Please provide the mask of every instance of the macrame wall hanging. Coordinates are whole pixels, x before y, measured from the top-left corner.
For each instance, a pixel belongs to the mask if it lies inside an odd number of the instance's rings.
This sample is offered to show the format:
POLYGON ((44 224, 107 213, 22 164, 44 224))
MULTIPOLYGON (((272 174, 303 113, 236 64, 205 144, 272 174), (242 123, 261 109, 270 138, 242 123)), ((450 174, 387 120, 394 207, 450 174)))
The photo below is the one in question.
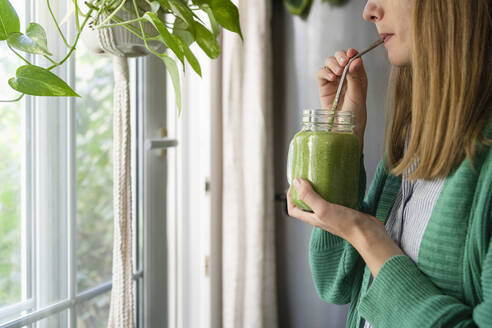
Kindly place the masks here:
MULTIPOLYGON (((83 36, 84 44, 94 53, 105 56, 111 56, 113 61, 114 79, 113 144, 113 182, 114 233, 111 300, 108 328, 134 328, 133 269, 132 238, 132 192, 131 169, 131 124, 128 57, 146 56, 148 52, 142 40, 121 27, 94 30, 88 30, 83 36)), ((148 34, 152 34, 151 26, 145 25, 149 30, 148 34)), ((133 17, 121 17, 127 21, 133 17)), ((104 15, 99 18, 104 21, 104 15)), ((124 16, 129 14, 123 12, 124 16)))

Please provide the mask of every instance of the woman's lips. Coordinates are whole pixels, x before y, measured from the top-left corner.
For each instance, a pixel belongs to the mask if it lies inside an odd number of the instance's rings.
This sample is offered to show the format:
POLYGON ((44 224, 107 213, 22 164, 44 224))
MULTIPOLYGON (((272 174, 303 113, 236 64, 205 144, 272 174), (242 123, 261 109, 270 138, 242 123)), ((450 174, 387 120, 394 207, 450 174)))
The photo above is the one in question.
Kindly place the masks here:
POLYGON ((381 39, 384 39, 384 43, 387 44, 387 43, 391 38, 393 35, 394 34, 387 33, 383 33, 381 34, 380 35, 381 39))

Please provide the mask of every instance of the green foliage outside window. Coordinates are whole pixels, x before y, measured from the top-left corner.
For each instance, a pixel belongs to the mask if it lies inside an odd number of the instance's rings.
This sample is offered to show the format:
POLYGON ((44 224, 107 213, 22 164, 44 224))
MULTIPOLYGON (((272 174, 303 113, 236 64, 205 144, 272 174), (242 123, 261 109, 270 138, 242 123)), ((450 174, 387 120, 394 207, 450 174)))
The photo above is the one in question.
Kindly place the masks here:
MULTIPOLYGON (((113 200, 112 196, 113 180, 112 148, 113 128, 112 116, 113 106, 113 76, 111 59, 107 57, 102 58, 81 47, 76 53, 76 86, 82 97, 76 101, 76 128, 77 218, 77 289, 79 293, 105 282, 111 280, 112 268, 113 224, 113 200)), ((89 328, 106 327, 109 310, 109 292, 92 301, 81 303, 77 308, 77 328, 89 328)))
MULTIPOLYGON (((105 282, 111 280, 113 233, 113 208, 112 189, 113 185, 112 158, 112 140, 113 76, 110 58, 102 58, 90 53, 83 48, 76 54, 77 87, 83 99, 76 100, 76 152, 77 192, 77 289, 79 293, 105 282)), ((0 294, 0 307, 21 301, 21 193, 22 129, 22 101, 11 104, 0 104, 0 294)), ((77 308, 78 327, 105 327, 109 308, 109 296, 105 295, 94 301, 81 303, 77 308)), ((16 63, 15 58, 7 58, 0 56, 0 75, 6 75, 16 63)))
MULTIPOLYGON (((21 139, 22 103, 10 104, 6 106, 0 103, 0 307, 19 301, 21 297, 21 207, 21 179, 20 175, 21 169, 21 139)), ((0 46, 0 76, 4 76, 10 71, 9 67, 16 64, 15 58, 10 59, 5 57, 5 48, 0 46)), ((0 81, 0 87, 4 87, 2 81, 0 81)))

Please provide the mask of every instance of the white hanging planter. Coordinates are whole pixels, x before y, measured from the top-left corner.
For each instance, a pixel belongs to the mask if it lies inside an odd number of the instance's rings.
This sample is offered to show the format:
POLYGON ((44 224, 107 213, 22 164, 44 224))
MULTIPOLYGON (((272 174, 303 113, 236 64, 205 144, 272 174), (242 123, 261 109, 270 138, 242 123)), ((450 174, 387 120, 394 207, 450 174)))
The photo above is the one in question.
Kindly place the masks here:
MULTIPOLYGON (((102 55, 116 55, 130 57, 146 56, 149 52, 144 43, 144 41, 129 31, 125 27, 119 26, 109 28, 97 29, 86 28, 81 36, 84 45, 92 52, 102 55)), ((128 11, 133 11, 133 6, 132 2, 127 2, 126 7, 130 10, 120 10, 117 16, 126 21, 131 20, 137 17, 128 11)), ((149 45, 155 50, 161 52, 166 48, 162 43, 154 41, 149 41, 149 45)), ((156 35, 157 33, 150 23, 143 22, 144 31, 149 35, 156 35)), ((147 3, 143 0, 136 1, 143 6, 148 7, 147 3)), ((108 16, 100 15, 99 22, 103 21, 108 16)), ((138 23, 133 25, 139 30, 138 23)))

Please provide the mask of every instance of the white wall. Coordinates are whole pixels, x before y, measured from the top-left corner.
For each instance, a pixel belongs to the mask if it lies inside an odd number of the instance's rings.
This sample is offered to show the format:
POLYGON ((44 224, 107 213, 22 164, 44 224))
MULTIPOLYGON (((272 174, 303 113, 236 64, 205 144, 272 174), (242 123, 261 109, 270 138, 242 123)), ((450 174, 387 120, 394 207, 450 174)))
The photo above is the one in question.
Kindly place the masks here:
MULTIPOLYGON (((334 54, 335 50, 352 48, 361 50, 379 38, 376 28, 362 19, 362 12, 366 1, 350 0, 344 7, 334 7, 320 0, 315 0, 308 19, 304 20, 286 13, 280 0, 275 0, 273 16, 274 72, 275 111, 276 193, 284 191, 288 188, 285 176, 285 166, 288 144, 293 135, 301 128, 301 111, 305 108, 319 108, 319 102, 316 75, 317 70, 324 65, 324 59, 334 54)), ((280 328, 290 328, 345 327, 346 313, 349 307, 332 305, 320 300, 314 288, 308 262, 308 244, 312 227, 288 217, 283 212, 282 204, 277 204, 277 252, 280 328)), ((382 152, 384 129, 384 118, 387 78, 390 68, 384 46, 363 57, 369 81, 368 100, 368 120, 365 138, 364 153, 369 185, 382 152)))

